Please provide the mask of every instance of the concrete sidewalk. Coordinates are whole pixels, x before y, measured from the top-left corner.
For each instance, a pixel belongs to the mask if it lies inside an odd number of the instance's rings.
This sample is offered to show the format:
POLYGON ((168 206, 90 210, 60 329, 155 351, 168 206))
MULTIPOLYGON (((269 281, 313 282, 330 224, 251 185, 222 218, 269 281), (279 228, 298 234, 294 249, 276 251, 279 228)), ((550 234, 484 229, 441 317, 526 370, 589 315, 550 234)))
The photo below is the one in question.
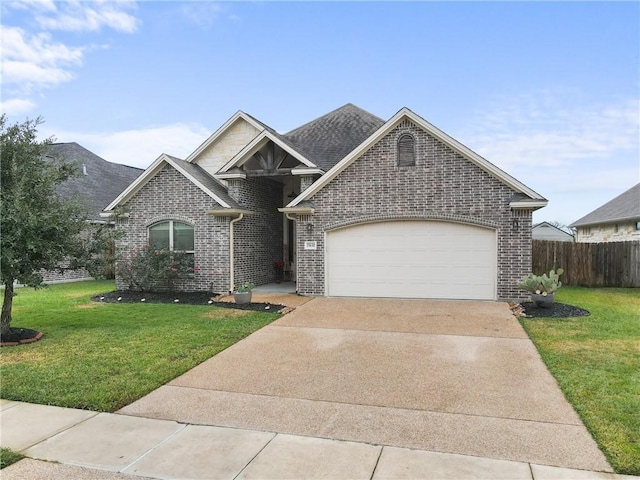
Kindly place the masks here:
POLYGON ((213 426, 190 425, 177 422, 86 411, 0 400, 1 445, 31 457, 2 470, 2 480, 29 479, 121 479, 141 478, 180 479, 479 479, 545 480, 550 479, 631 479, 636 477, 552 467, 527 463, 417 450, 371 444, 213 426))

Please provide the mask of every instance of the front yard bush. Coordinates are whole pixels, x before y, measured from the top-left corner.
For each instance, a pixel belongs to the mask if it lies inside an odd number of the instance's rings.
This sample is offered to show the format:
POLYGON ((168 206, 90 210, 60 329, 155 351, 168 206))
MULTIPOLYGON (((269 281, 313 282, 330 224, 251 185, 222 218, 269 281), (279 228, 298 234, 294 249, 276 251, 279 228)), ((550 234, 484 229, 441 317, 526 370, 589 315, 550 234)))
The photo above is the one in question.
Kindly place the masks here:
POLYGON ((127 284, 131 290, 144 291, 159 289, 171 290, 176 280, 185 279, 197 274, 198 270, 193 261, 193 255, 182 251, 172 251, 148 245, 142 248, 131 250, 127 256, 121 256, 116 265, 117 273, 121 280, 127 284))

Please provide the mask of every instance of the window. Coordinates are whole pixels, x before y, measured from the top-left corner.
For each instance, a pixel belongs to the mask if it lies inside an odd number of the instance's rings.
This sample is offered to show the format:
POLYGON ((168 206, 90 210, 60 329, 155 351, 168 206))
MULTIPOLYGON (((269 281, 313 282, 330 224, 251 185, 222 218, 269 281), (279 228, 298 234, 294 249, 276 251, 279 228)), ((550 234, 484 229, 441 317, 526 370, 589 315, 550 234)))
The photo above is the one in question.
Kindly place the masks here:
POLYGON ((409 134, 403 134, 398 138, 397 147, 397 164, 399 167, 414 166, 415 164, 415 142, 413 136, 409 134))
POLYGON ((636 230, 639 231, 640 231, 640 222, 637 222, 636 225, 636 230))
POLYGON ((164 249, 184 251, 193 255, 194 251, 194 229, 191 225, 181 222, 171 220, 158 223, 149 228, 149 244, 153 247, 164 249))

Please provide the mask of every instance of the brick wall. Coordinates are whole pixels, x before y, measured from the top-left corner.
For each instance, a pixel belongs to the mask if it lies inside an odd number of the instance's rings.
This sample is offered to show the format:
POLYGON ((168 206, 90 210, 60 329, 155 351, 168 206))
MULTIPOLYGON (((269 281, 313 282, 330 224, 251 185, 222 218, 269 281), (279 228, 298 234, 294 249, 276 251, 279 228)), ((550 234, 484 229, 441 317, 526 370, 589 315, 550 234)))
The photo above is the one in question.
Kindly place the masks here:
POLYGON ((324 295, 324 232, 340 225, 383 219, 419 218, 460 221, 495 228, 498 235, 498 278, 497 293, 499 299, 524 299, 523 292, 516 288, 517 281, 531 270, 531 211, 518 211, 518 229, 514 230, 509 202, 515 192, 410 122, 405 120, 310 199, 315 205, 315 213, 308 218, 299 219, 298 231, 298 292, 308 295, 324 295), (415 137, 416 165, 409 167, 396 167, 396 140, 402 133, 410 133, 415 137), (304 250, 303 245, 306 240, 317 241, 317 250, 304 250), (306 222, 313 223, 313 230, 310 234, 305 227, 306 222))
MULTIPOLYGON (((148 227, 162 220, 175 220, 185 222, 194 226, 194 236, 195 264, 200 270, 191 278, 176 282, 176 289, 187 291, 211 291, 215 293, 226 293, 229 289, 229 219, 224 217, 213 217, 205 212, 217 206, 216 202, 169 165, 165 165, 163 169, 137 192, 126 204, 130 214, 129 218, 116 220, 117 228, 123 232, 123 236, 116 242, 118 257, 128 254, 132 248, 142 248, 148 243, 148 227)), ((125 290, 128 286, 116 277, 117 288, 125 290)))
MULTIPOLYGON (((60 270, 51 270, 47 271, 43 270, 39 272, 42 275, 44 283, 57 283, 70 282, 84 280, 88 280, 93 278, 86 269, 80 268, 82 269, 65 269, 61 272, 60 270)), ((66 268, 70 261, 63 261, 60 265, 61 268, 66 268)))
POLYGON ((234 224, 234 275, 236 284, 249 281, 259 285, 273 282, 275 275, 273 264, 276 260, 282 260, 283 254, 283 216, 277 209, 282 206, 283 185, 267 178, 250 177, 246 179, 235 179, 229 181, 229 195, 233 198, 244 208, 253 212, 234 224))

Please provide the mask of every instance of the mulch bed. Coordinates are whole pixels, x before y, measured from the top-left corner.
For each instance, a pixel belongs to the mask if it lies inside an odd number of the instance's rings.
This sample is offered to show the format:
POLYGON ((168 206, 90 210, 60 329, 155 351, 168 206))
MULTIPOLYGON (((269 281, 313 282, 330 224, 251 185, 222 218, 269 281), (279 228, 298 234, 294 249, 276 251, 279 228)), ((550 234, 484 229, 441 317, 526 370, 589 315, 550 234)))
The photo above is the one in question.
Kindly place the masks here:
MULTIPOLYGON (((108 303, 140 303, 144 297, 146 303, 167 303, 197 305, 209 305, 226 308, 255 311, 268 311, 276 313, 285 308, 284 305, 265 303, 256 303, 238 304, 230 302, 222 302, 214 300, 217 296, 207 292, 136 292, 127 290, 125 291, 114 291, 105 293, 92 297, 92 301, 108 303)), ((549 308, 542 308, 537 306, 532 302, 524 302, 518 305, 522 308, 513 311, 519 316, 521 311, 525 316, 531 318, 561 318, 587 316, 591 314, 586 310, 570 305, 555 303, 549 308)), ((43 336, 42 332, 30 329, 12 327, 8 335, 3 336, 0 340, 0 347, 21 345, 31 343, 40 340, 43 336)))
POLYGON ((9 334, 1 337, 0 342, 0 347, 10 346, 14 346, 36 342, 42 338, 44 334, 41 332, 35 330, 23 328, 11 327, 9 330, 9 334))
POLYGON ((578 307, 559 303, 555 303, 549 308, 538 307, 534 302, 524 302, 520 304, 524 310, 525 316, 533 318, 540 318, 544 317, 549 318, 561 318, 587 316, 591 314, 588 311, 578 307))
POLYGON ((107 303, 142 303, 142 299, 147 303, 164 303, 198 305, 208 305, 220 307, 244 310, 277 312, 284 308, 284 305, 265 303, 256 303, 238 304, 231 302, 223 302, 214 300, 219 296, 208 292, 139 292, 128 290, 122 291, 114 291, 101 294, 92 297, 92 301, 107 303))

